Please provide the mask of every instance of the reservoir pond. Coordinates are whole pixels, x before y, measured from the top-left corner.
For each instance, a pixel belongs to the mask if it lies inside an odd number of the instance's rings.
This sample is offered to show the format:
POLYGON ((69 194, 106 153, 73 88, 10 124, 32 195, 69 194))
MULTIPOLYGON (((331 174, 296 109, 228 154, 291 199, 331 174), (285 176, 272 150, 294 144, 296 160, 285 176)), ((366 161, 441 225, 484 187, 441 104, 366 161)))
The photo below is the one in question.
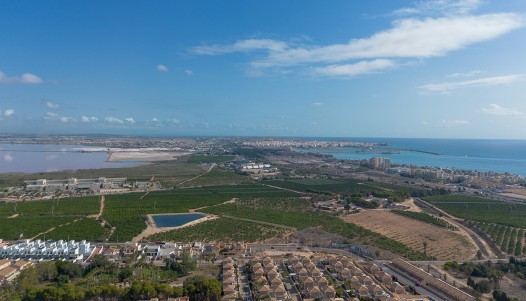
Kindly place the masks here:
POLYGON ((157 215, 152 215, 153 220, 158 227, 178 227, 202 218, 205 217, 205 214, 191 213, 189 214, 179 214, 157 215))

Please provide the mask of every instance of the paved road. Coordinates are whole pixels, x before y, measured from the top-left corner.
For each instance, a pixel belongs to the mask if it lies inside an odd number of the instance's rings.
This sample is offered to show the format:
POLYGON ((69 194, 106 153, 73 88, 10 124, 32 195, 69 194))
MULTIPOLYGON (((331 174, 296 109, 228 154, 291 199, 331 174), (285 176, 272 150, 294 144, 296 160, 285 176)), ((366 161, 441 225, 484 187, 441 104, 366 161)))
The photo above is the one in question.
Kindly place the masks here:
POLYGON ((406 275, 401 273, 399 273, 384 265, 382 267, 383 270, 396 277, 397 277, 398 281, 399 282, 404 284, 408 286, 414 287, 415 291, 419 294, 421 295, 425 295, 431 297, 433 300, 438 301, 447 301, 447 300, 434 294, 434 293, 421 286, 416 286, 415 283, 417 282, 411 279, 406 275))

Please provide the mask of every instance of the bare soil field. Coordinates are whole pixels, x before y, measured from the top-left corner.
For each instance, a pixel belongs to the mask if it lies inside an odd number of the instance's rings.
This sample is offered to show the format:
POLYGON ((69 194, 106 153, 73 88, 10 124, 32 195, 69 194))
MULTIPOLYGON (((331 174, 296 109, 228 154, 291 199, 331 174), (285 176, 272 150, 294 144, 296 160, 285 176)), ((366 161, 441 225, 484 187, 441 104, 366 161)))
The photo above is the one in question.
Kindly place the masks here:
POLYGON ((423 252, 424 248, 423 242, 427 241, 427 254, 435 257, 440 260, 466 260, 474 258, 477 248, 468 239, 457 232, 449 230, 392 213, 386 210, 369 210, 356 214, 347 215, 342 217, 345 221, 354 223, 398 241, 415 250, 423 252))
POLYGON ((510 273, 508 273, 503 278, 500 283, 501 288, 507 293, 508 297, 523 298, 526 296, 526 280, 518 278, 518 277, 510 273))

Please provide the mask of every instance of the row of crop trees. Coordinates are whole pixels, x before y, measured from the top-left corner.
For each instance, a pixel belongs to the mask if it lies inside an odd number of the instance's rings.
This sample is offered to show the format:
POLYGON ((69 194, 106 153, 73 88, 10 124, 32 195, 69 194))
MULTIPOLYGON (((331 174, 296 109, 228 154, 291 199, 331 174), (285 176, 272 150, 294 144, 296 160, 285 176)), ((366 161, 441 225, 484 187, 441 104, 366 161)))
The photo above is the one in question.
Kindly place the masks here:
POLYGON ((480 230, 488 235, 499 247, 502 251, 508 254, 512 255, 519 256, 526 253, 526 245, 523 245, 523 242, 525 234, 525 230, 504 225, 497 224, 491 223, 477 222, 473 222, 472 225, 476 227, 480 230))

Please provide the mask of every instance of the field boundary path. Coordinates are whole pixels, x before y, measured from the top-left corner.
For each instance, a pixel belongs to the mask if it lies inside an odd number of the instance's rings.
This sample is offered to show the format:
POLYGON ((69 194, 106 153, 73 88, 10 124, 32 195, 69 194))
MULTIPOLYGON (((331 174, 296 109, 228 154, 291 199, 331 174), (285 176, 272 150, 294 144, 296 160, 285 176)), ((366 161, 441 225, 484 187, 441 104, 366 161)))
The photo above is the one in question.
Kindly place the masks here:
POLYGON ((212 163, 212 164, 208 170, 206 172, 189 179, 188 179, 174 185, 180 185, 190 181, 194 180, 207 174, 211 172, 213 168, 217 165, 216 163, 212 163))
POLYGON ((476 244, 484 255, 489 259, 494 258, 500 258, 495 251, 486 240, 464 224, 465 221, 463 219, 457 218, 448 213, 441 209, 417 197, 415 204, 418 205, 419 203, 441 213, 443 215, 442 218, 459 228, 459 230, 465 233, 470 240, 476 244))
POLYGON ((82 219, 83 217, 76 219, 72 221, 62 224, 56 226, 49 229, 34 236, 28 239, 32 240, 35 240, 37 237, 48 233, 51 232, 57 228, 68 225, 72 223, 74 223, 82 219))
POLYGON ((284 225, 280 224, 271 223, 257 220, 243 218, 226 215, 222 214, 224 215, 220 215, 220 217, 230 218, 231 219, 245 221, 254 223, 259 224, 276 227, 283 228, 288 230, 297 231, 297 228, 284 225))
POLYGON ((259 183, 259 184, 269 187, 286 191, 297 193, 302 195, 306 195, 307 193, 294 190, 287 188, 276 186, 268 184, 263 183, 259 183))

